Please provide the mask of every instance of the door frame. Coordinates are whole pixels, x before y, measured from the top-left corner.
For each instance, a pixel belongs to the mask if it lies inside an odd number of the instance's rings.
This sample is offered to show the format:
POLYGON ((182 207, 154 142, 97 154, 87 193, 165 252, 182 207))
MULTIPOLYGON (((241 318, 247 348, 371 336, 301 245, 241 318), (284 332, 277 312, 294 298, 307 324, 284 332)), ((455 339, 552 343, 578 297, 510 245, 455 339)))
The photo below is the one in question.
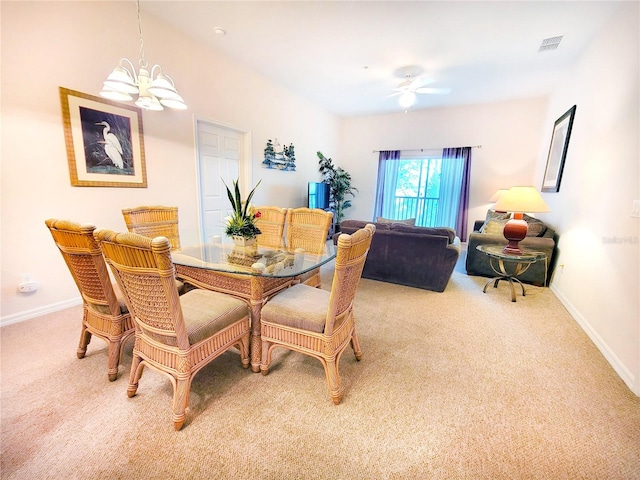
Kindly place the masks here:
POLYGON ((240 176, 239 180, 241 191, 249 191, 252 178, 252 160, 251 150, 252 146, 251 131, 227 123, 209 119, 198 115, 194 115, 194 125, 195 165, 196 197, 197 206, 198 234, 201 242, 205 242, 203 224, 203 217, 201 197, 201 188, 200 153, 198 133, 198 127, 199 123, 207 123, 215 127, 232 131, 241 136, 242 150, 239 157, 239 170, 240 176))

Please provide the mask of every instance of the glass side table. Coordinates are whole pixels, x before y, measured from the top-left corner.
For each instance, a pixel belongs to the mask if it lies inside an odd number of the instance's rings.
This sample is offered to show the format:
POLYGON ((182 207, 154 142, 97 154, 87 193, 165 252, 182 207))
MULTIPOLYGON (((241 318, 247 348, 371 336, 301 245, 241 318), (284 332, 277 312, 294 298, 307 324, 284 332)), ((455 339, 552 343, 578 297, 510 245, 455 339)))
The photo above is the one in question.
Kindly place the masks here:
POLYGON ((508 282, 511 290, 511 298, 512 302, 516 302, 516 296, 514 282, 517 282, 521 286, 522 292, 522 296, 525 296, 525 289, 524 285, 517 277, 526 271, 530 266, 538 261, 544 260, 546 263, 546 255, 542 252, 535 251, 524 249, 522 254, 503 253, 503 245, 478 245, 477 249, 489 257, 490 266, 497 276, 490 279, 483 288, 483 292, 486 293, 487 287, 493 282, 496 289, 501 279, 508 282))

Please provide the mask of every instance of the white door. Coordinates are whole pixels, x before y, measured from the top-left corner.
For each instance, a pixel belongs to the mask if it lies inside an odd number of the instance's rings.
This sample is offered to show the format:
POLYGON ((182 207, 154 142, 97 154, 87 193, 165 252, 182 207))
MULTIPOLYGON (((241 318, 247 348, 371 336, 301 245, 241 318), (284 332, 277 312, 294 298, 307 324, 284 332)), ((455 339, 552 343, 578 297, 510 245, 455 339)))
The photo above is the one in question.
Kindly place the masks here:
POLYGON ((239 178, 242 170, 240 166, 243 156, 243 133, 201 120, 197 120, 198 167, 200 199, 199 203, 201 227, 201 242, 210 242, 214 235, 224 235, 224 219, 229 213, 231 207, 223 180, 231 189, 233 181, 239 178))

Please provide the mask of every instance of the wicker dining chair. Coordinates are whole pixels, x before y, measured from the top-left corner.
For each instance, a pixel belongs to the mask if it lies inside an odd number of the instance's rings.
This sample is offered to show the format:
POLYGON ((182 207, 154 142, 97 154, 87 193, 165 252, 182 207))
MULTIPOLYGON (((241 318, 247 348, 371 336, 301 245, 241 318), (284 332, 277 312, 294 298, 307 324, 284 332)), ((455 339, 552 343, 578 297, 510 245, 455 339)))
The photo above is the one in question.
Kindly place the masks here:
POLYGON ((180 250, 180 241, 178 219, 178 208, 174 206, 140 206, 138 207, 121 209, 128 231, 151 238, 162 236, 168 238, 171 244, 171 250, 180 250))
POLYGON ((284 235, 283 237, 287 209, 281 208, 277 206, 261 206, 252 208, 254 212, 260 212, 260 216, 255 221, 255 225, 260 229, 261 234, 257 236, 257 245, 262 246, 279 249, 284 247, 284 235))
POLYGON ((114 287, 102 254, 93 234, 96 227, 88 224, 83 225, 71 221, 51 218, 45 221, 56 243, 79 290, 83 301, 83 316, 77 356, 80 360, 84 357, 93 334, 108 343, 107 370, 109 380, 114 381, 117 377, 119 364, 121 362, 124 342, 134 334, 134 324, 125 302, 117 287, 114 287))
MULTIPOLYGON (((169 239, 172 251, 181 249, 178 224, 178 211, 177 207, 169 206, 138 206, 140 207, 122 209, 122 213, 129 232, 152 238, 159 236, 163 236, 169 239)), ((184 282, 175 278, 175 285, 181 295, 191 287, 185 287, 184 282)))
POLYGON ((350 344, 358 361, 363 357, 355 328, 353 305, 354 298, 376 226, 368 223, 364 228, 357 231, 351 235, 343 234, 338 237, 338 248, 331 291, 314 288, 304 284, 297 284, 274 297, 262 308, 261 317, 262 350, 261 365, 262 375, 267 375, 270 367, 273 348, 282 347, 306 354, 318 359, 323 364, 330 394, 334 404, 339 404, 342 396, 338 367, 340 358, 346 347, 350 344))
POLYGON ((192 290, 179 297, 173 285, 175 271, 170 254, 170 243, 166 237, 149 238, 131 233, 120 233, 102 229, 95 232, 95 237, 125 296, 136 325, 132 364, 127 392, 129 397, 135 396, 145 365, 150 367, 168 376, 173 386, 173 421, 175 430, 180 430, 185 422, 191 383, 196 373, 223 353, 235 346, 239 349, 242 367, 249 368, 249 354, 250 319, 247 303, 222 293, 199 289, 192 290))
MULTIPOLYGON (((285 228, 286 244, 288 250, 304 249, 306 254, 322 254, 326 247, 327 239, 333 216, 332 212, 325 211, 321 209, 310 209, 306 207, 287 209, 285 228)), ((300 276, 297 280, 310 286, 321 288, 321 282, 320 269, 318 268, 300 276)))

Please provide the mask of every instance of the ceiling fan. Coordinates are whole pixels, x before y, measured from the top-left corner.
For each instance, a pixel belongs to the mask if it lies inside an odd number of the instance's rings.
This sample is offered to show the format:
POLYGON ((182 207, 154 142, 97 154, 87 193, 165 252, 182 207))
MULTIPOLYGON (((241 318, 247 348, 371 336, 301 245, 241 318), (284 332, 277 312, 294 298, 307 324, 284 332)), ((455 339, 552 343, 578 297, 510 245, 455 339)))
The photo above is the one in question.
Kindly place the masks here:
POLYGON ((395 96, 399 95, 399 103, 402 107, 407 108, 411 107, 415 102, 417 98, 417 94, 448 94, 452 90, 449 88, 441 88, 425 87, 434 82, 434 79, 417 77, 416 79, 409 73, 405 73, 405 79, 394 90, 396 92, 389 96, 395 96))

